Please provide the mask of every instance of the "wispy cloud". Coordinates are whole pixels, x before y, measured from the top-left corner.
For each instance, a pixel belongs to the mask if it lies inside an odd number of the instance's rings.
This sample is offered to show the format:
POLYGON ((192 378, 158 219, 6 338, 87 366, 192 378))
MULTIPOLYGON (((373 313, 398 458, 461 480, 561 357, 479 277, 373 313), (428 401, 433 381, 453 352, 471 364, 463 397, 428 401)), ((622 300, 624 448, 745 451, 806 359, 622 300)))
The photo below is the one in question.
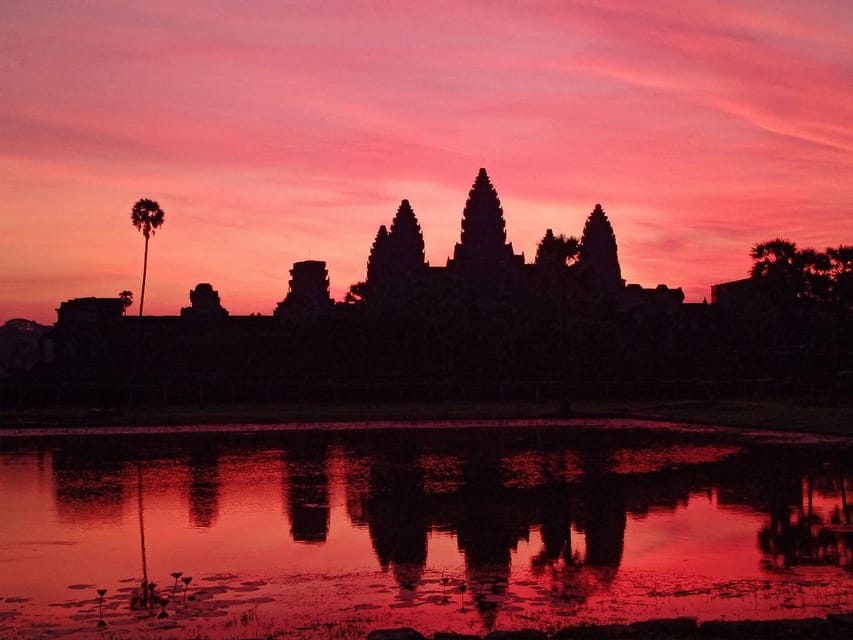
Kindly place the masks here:
POLYGON ((626 1, 418 3, 361 3, 102 2, 9 4, 0 9, 0 267, 5 277, 0 297, 0 318, 19 314, 22 305, 43 321, 64 297, 124 289, 137 276, 136 235, 126 220, 132 201, 144 195, 161 199, 168 222, 157 238, 149 304, 153 313, 176 313, 197 280, 211 280, 235 314, 270 310, 283 294, 290 262, 306 255, 327 260, 337 296, 361 277, 375 227, 389 221, 401 197, 410 197, 424 228, 429 260, 440 265, 452 251, 467 190, 479 165, 488 167, 504 203, 510 240, 530 257, 545 228, 578 235, 594 202, 602 202, 614 223, 626 275, 641 283, 683 285, 694 300, 712 282, 743 275, 750 244, 779 234, 816 247, 847 241, 853 210, 853 7, 848 2, 634 2, 626 1), (76 265, 99 271, 92 281, 76 265), (49 247, 51 260, 33 260, 49 247))

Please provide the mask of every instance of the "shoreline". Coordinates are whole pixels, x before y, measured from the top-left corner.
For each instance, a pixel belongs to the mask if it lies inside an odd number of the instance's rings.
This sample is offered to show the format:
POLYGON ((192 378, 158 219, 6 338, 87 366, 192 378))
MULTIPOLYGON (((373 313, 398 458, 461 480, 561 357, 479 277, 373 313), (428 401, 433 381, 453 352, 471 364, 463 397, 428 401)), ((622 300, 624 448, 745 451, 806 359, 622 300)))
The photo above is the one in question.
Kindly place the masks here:
POLYGON ((746 400, 695 400, 691 401, 598 402, 578 402, 569 407, 556 402, 524 403, 492 403, 274 404, 192 406, 174 406, 122 409, 77 407, 73 408, 0 410, 0 432, 35 429, 57 432, 86 428, 123 428, 214 427, 225 431, 229 425, 255 425, 268 428, 333 429, 335 425, 369 423, 391 424, 410 423, 457 423, 461 427, 477 421, 550 421, 556 424, 589 420, 637 420, 709 427, 718 427, 853 436, 853 406, 822 406, 790 402, 746 400))
POLYGON ((829 614, 825 617, 798 618, 784 618, 768 620, 713 620, 699 623, 695 617, 652 619, 623 624, 585 625, 567 626, 550 633, 529 628, 509 631, 494 631, 485 635, 439 632, 431 635, 422 634, 412 628, 381 629, 368 632, 365 640, 462 640, 570 640, 593 639, 609 640, 622 639, 646 640, 657 639, 698 640, 716 640, 742 638, 827 638, 832 640, 846 638, 853 634, 853 612, 840 614, 829 614))

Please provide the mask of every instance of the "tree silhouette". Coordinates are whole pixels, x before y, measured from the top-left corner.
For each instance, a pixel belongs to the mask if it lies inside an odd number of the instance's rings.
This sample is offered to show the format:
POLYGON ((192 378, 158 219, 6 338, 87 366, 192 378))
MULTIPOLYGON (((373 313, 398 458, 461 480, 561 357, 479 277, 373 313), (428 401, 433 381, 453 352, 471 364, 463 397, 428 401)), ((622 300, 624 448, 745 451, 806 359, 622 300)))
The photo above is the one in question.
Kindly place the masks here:
POLYGON ((823 253, 810 248, 799 250, 794 242, 779 238, 759 243, 752 247, 750 254, 754 262, 751 271, 751 277, 759 281, 777 302, 788 304, 798 300, 810 300, 825 302, 830 300, 835 282, 835 273, 842 261, 836 261, 832 256, 843 257, 833 250, 823 253))
POLYGON ((535 264, 539 266, 551 269, 567 266, 572 263, 577 259, 580 248, 579 240, 573 236, 567 237, 562 234, 556 237, 551 229, 547 229, 545 235, 539 242, 535 259, 535 264))
POLYGON ((832 282, 832 300, 838 304, 846 306, 853 306, 853 245, 841 245, 836 248, 828 248, 826 252, 829 262, 829 271, 832 282))
POLYGON ((776 274, 788 274, 796 270, 797 258, 797 248, 795 243, 785 239, 778 238, 773 240, 758 243, 752 247, 750 254, 754 262, 751 272, 752 277, 770 277, 776 274))
POLYGON ((164 212, 156 201, 144 198, 136 202, 132 208, 131 219, 134 226, 143 233, 145 240, 143 275, 139 309, 139 316, 142 317, 147 273, 148 249, 149 237, 154 234, 156 229, 162 225, 164 220, 164 212))
POLYGON ((760 281, 769 291, 772 296, 778 300, 789 301, 796 298, 803 288, 802 273, 799 263, 798 251, 795 243, 780 237, 773 240, 758 243, 752 247, 750 255, 754 262, 750 274, 752 278, 760 281))
POLYGON ((821 302, 828 302, 831 296, 832 282, 830 271, 830 257, 825 253, 809 248, 802 250, 799 255, 799 265, 802 271, 803 290, 799 294, 806 298, 821 302))
POLYGON ((124 290, 119 293, 119 299, 121 299, 123 304, 125 314, 128 307, 132 305, 133 299, 133 293, 128 290, 124 290))
POLYGON ((365 293, 367 289, 367 282, 359 282, 350 286, 348 291, 345 296, 344 302, 347 304, 362 304, 365 300, 365 293))

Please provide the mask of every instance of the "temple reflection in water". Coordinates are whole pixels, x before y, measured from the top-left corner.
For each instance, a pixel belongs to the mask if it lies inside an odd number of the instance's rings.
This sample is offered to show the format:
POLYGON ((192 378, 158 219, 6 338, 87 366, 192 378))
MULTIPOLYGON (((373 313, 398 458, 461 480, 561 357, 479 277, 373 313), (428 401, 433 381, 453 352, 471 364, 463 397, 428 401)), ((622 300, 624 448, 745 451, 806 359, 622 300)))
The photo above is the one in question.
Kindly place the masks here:
POLYGON ((644 519, 651 513, 673 512, 687 504, 689 497, 704 493, 720 508, 759 514, 765 524, 753 533, 767 572, 799 565, 830 564, 852 570, 849 494, 852 485, 839 464, 826 463, 827 451, 805 456, 799 448, 724 441, 711 435, 655 434, 655 445, 646 446, 644 432, 565 431, 529 428, 500 430, 352 432, 174 436, 165 443, 156 436, 56 440, 49 453, 57 514, 64 524, 106 527, 132 512, 136 496, 135 467, 140 459, 145 472, 146 504, 156 504, 157 495, 174 490, 185 496, 186 512, 173 526, 215 530, 226 502, 258 500, 270 511, 277 509, 274 487, 278 486, 285 535, 309 553, 330 543, 333 513, 346 520, 347 529, 368 531, 375 564, 392 574, 403 598, 415 597, 424 579, 431 536, 451 536, 465 568, 447 587, 458 597, 463 585, 487 626, 512 590, 511 571, 517 546, 536 537, 542 546, 529 560, 531 573, 549 582, 551 597, 577 603, 608 586, 618 575, 625 551, 627 521, 644 519))

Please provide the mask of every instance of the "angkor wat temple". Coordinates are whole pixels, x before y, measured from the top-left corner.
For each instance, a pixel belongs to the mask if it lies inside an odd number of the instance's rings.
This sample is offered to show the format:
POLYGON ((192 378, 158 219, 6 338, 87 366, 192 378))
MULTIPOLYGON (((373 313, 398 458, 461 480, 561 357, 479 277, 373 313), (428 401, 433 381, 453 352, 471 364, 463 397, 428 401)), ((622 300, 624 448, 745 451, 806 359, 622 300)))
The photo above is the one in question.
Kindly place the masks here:
POLYGON ((580 242, 573 238, 555 237, 552 230, 547 230, 534 263, 527 265, 523 255, 515 254, 511 243, 507 243, 503 210, 485 169, 480 169, 463 210, 461 238, 445 267, 432 267, 424 260, 424 242, 420 227, 408 200, 403 200, 388 230, 384 225, 379 228, 368 262, 366 282, 355 285, 354 292, 371 304, 387 308, 416 304, 428 292, 458 299, 459 304, 482 309, 504 304, 518 305, 536 295, 571 299, 587 308, 591 303, 604 301, 617 306, 647 304, 679 305, 684 297, 680 289, 671 290, 662 285, 654 290, 644 290, 638 285, 625 286, 618 260, 616 240, 612 227, 601 205, 597 205, 587 220, 580 242))
POLYGON ((689 396, 755 388, 758 381, 775 380, 783 384, 837 389, 839 376, 851 368, 851 331, 837 331, 838 319, 773 309, 760 296, 748 303, 726 304, 727 295, 714 304, 685 304, 683 291, 662 285, 649 289, 622 280, 615 235, 610 221, 600 204, 588 215, 580 240, 546 231, 531 264, 508 243, 502 206, 484 168, 479 171, 463 209, 460 240, 444 267, 426 263, 422 231, 410 202, 403 199, 389 227, 380 226, 368 257, 366 281, 353 285, 345 301, 336 303, 330 298, 328 273, 322 260, 294 263, 288 293, 270 315, 232 316, 224 309, 212 285, 202 282, 190 292, 190 305, 175 316, 126 317, 122 299, 82 298, 62 302, 55 327, 43 338, 40 365, 19 378, 20 401, 45 402, 84 395, 93 404, 149 402, 262 401, 305 399, 439 399, 577 397, 593 395, 689 396))

